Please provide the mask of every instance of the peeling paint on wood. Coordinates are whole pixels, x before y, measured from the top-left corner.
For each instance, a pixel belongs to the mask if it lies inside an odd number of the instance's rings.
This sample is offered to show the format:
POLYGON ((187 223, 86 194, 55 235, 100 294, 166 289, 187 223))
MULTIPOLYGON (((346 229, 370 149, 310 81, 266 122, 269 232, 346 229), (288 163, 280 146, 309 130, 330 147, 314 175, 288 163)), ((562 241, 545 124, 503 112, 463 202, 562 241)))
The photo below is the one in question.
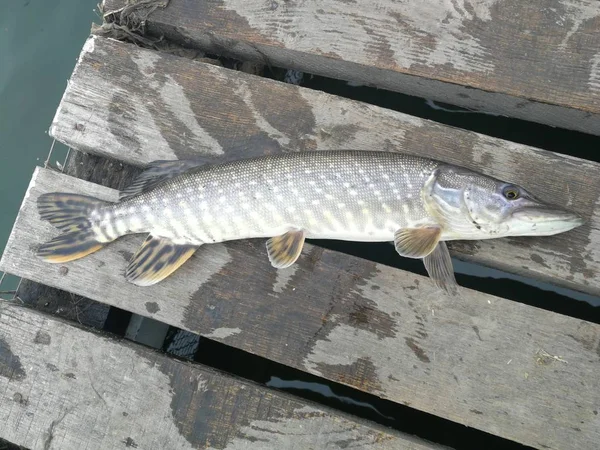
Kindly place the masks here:
POLYGON ((285 269, 278 270, 276 274, 276 278, 272 290, 276 293, 282 293, 286 289, 287 289, 298 267, 295 264, 285 269))
POLYGON ((57 277, 56 268, 36 258, 32 250, 36 243, 50 238, 57 231, 38 218, 34 203, 41 193, 59 190, 115 199, 116 191, 38 168, 27 202, 23 205, 0 266, 6 271, 147 316, 146 301, 161 305, 153 319, 226 343, 231 346, 295 368, 369 392, 378 396, 531 446, 594 448, 600 437, 600 417, 594 413, 600 400, 600 326, 462 288, 458 297, 447 298, 426 278, 308 244, 285 288, 276 291, 277 275, 264 254, 264 240, 252 240, 204 246, 176 274, 157 285, 143 289, 126 282, 123 275, 127 262, 119 253, 134 250, 141 238, 122 239, 89 256, 69 264, 69 274, 57 277), (99 270, 98 261, 107 261, 99 270))
POLYGON ((589 81, 590 89, 597 92, 600 92, 600 52, 592 57, 591 64, 591 68, 589 77, 589 81))
POLYGON ((172 77, 166 76, 165 82, 160 89, 160 93, 164 103, 177 119, 184 129, 184 134, 183 136, 186 141, 186 145, 194 147, 203 146, 209 146, 213 152, 222 155, 223 151, 218 142, 198 124, 195 118, 195 114, 192 110, 190 102, 185 93, 182 86, 177 83, 172 77))
POLYGON ((204 156, 209 160, 224 160, 280 152, 348 148, 399 151, 431 157, 461 165, 522 185, 544 200, 574 209, 590 221, 586 226, 551 238, 525 238, 453 243, 449 248, 456 257, 600 296, 600 258, 594 249, 600 246, 600 164, 569 157, 449 127, 370 105, 180 58, 97 37, 92 52, 84 53, 61 104, 52 127, 53 136, 70 147, 107 156, 137 165, 144 165, 155 159, 171 159, 204 156), (178 113, 171 110, 177 105, 165 103, 160 90, 169 85, 189 101, 178 113), (196 125, 211 137, 193 145, 185 120, 196 125), (85 123, 85 131, 81 133, 73 131, 76 123, 85 123), (530 258, 534 253, 541 258, 536 261, 530 258), (524 269, 523 260, 531 261, 524 269), (113 113, 102 113, 106 108, 113 113))
POLYGON ((294 3, 272 14, 252 1, 224 0, 221 9, 245 17, 253 30, 263 30, 282 47, 305 53, 312 53, 316 47, 321 54, 345 55, 352 41, 365 56, 369 65, 408 69, 415 63, 414 55, 418 53, 423 63, 430 66, 447 65, 460 70, 493 71, 494 67, 487 52, 474 37, 466 33, 456 34, 454 30, 468 28, 470 21, 479 20, 484 23, 492 19, 490 9, 497 0, 491 0, 464 5, 462 1, 449 4, 444 0, 434 0, 426 3, 414 1, 404 2, 401 15, 398 7, 392 2, 381 1, 370 5, 371 11, 377 10, 377 14, 361 14, 360 4, 350 6, 344 2, 332 1, 325 5, 321 4, 317 10, 298 3, 294 3), (336 35, 338 39, 322 40, 323 36, 316 30, 323 30, 324 34, 336 35))
POLYGON ((5 341, 27 368, 30 377, 0 378, 0 437, 33 450, 50 449, 164 448, 179 450, 196 448, 229 449, 253 448, 270 449, 288 448, 295 449, 340 447, 342 443, 358 448, 383 450, 400 449, 424 450, 441 448, 417 439, 346 417, 275 391, 223 375, 203 366, 186 364, 127 341, 118 342, 19 307, 7 306, 0 317, 0 355, 5 341), (41 333, 48 338, 48 346, 43 353, 32 344, 41 333))
POLYGON ((223 340, 231 336, 233 336, 242 332, 243 331, 239 328, 218 328, 209 333, 204 335, 205 337, 210 338, 215 338, 221 340, 223 340))
MULTIPOLYGON (((167 8, 155 11, 145 22, 149 32, 214 53, 370 85, 483 111, 599 134, 600 93, 589 75, 594 72, 594 56, 600 47, 600 7, 595 0, 439 0, 376 0, 371 2, 332 0, 325 3, 310 1, 287 1, 273 9, 273 2, 258 0, 226 0, 214 1, 172 0, 167 8), (525 101, 531 103, 526 109, 518 106, 525 101)), ((124 6, 126 0, 105 0, 105 10, 109 13, 124 6)))
MULTIPOLYGON (((256 420, 241 428, 238 436, 228 443, 224 450, 244 450, 250 447, 254 449, 293 449, 302 450, 312 448, 315 436, 323 433, 323 423, 324 413, 312 407, 305 407, 295 411, 292 419, 272 421, 256 420)), ((383 433, 377 433, 369 432, 363 435, 364 431, 357 427, 350 427, 344 422, 335 423, 328 431, 321 448, 367 448, 377 449, 396 448, 391 438, 383 433)))

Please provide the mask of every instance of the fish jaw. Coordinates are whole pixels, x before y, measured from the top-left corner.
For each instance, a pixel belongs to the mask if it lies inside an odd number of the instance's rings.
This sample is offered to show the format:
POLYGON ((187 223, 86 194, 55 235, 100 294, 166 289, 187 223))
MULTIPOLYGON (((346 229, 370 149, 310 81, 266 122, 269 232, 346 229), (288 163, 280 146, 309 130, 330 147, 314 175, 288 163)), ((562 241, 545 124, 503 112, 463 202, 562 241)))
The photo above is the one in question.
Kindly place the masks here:
POLYGON ((513 212, 508 220, 511 236, 549 236, 569 231, 584 224, 586 220, 577 214, 563 209, 549 206, 533 206, 521 210, 517 210, 513 212))

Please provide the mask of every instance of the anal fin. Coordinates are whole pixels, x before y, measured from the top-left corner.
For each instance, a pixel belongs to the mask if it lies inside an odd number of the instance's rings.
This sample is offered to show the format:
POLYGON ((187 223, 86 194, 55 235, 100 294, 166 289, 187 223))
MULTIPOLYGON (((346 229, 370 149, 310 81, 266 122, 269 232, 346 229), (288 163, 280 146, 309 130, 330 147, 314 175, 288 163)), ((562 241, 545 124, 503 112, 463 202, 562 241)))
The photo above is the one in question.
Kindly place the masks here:
POLYGON ((266 244, 269 259, 273 267, 281 269, 291 266, 298 258, 301 253, 305 239, 305 233, 301 230, 292 230, 294 231, 289 231, 282 235, 269 238, 266 244))
POLYGON ((132 258, 126 270, 125 276, 128 281, 139 286, 149 286, 158 283, 170 275, 189 259, 199 247, 198 245, 182 245, 174 244, 170 239, 149 235, 135 255, 132 258))
POLYGON ((452 262, 446 243, 442 241, 440 241, 432 252, 423 259, 425 267, 432 281, 440 288, 449 293, 454 295, 458 293, 458 285, 456 281, 452 262))

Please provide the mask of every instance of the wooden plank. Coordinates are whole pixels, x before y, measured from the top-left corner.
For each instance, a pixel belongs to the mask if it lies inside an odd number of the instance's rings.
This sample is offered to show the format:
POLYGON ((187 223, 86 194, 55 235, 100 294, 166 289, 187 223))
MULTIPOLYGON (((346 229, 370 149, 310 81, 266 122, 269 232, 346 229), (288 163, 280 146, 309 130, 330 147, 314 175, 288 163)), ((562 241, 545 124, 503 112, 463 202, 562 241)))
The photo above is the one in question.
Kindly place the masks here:
POLYGON ((503 179, 521 184, 545 200, 572 208, 590 220, 586 226, 552 238, 525 238, 453 243, 450 248, 453 256, 600 296, 600 164, 569 157, 449 127, 370 105, 229 70, 139 48, 112 40, 91 37, 87 42, 53 122, 50 134, 71 147, 142 165, 156 159, 178 159, 200 154, 222 159, 234 159, 246 156, 286 151, 350 148, 399 151, 427 156, 466 166, 503 179))
MULTIPOLYGON (((408 0, 400 2, 393 0, 353 1, 341 0, 290 2, 255 0, 170 0, 167 7, 158 9, 143 20, 149 34, 163 35, 172 40, 210 52, 360 83, 458 105, 465 107, 600 135, 600 4, 595 0, 470 0, 455 2, 444 0, 408 0)), ((109 20, 135 20, 140 11, 133 8, 123 17, 112 12, 122 10, 128 0, 104 0, 105 17, 109 20)))
POLYGON ((0 322, 0 437, 31 449, 113 449, 117 448, 170 449, 216 448, 221 449, 295 449, 348 447, 366 449, 441 449, 437 445, 395 432, 282 393, 217 372, 204 366, 185 363, 124 340, 120 341, 76 327, 64 321, 14 306, 2 307, 0 322))
POLYGON ((116 200, 116 191, 38 168, 0 264, 2 270, 80 294, 170 324, 278 362, 469 426, 535 447, 595 449, 600 438, 600 376, 600 326, 462 288, 458 297, 446 298, 426 278, 307 244, 303 257, 287 271, 275 271, 268 262, 262 239, 205 246, 168 280, 146 289, 125 282, 123 274, 130 256, 142 242, 143 236, 131 236, 118 240, 97 253, 67 265, 48 265, 33 255, 35 246, 56 234, 56 230, 38 218, 35 203, 40 193, 64 190, 116 200))

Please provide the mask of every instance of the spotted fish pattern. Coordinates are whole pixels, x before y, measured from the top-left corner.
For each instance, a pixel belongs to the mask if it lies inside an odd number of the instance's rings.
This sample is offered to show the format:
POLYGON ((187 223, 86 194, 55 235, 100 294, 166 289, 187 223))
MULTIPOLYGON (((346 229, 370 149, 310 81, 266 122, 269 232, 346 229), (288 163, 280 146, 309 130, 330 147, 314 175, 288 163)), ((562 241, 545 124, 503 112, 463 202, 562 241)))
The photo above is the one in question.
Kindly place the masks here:
POLYGON ((297 153, 238 161, 215 166, 203 167, 169 181, 128 201, 100 209, 91 215, 94 230, 103 241, 109 242, 124 234, 147 232, 170 238, 177 244, 202 244, 257 237, 270 237, 283 234, 291 228, 306 230, 306 238, 336 239, 362 241, 392 241, 396 229, 427 222, 427 218, 420 193, 421 188, 436 166, 433 162, 424 165, 418 158, 385 153, 376 158, 360 152, 329 153, 312 152, 307 154, 297 153))

